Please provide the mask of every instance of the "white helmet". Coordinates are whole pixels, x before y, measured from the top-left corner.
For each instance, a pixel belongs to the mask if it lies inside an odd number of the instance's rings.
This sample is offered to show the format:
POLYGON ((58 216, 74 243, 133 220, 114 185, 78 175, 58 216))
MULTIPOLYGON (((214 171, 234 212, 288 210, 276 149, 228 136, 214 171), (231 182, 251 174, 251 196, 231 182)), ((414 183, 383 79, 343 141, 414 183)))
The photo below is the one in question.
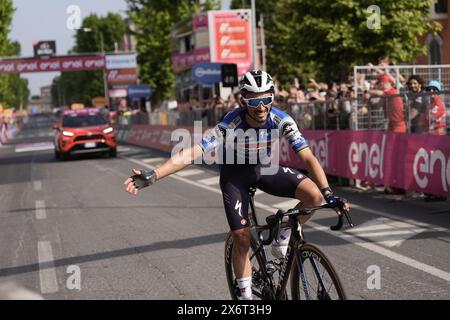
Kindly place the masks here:
POLYGON ((245 73, 240 80, 239 84, 239 88, 241 92, 245 91, 257 93, 262 93, 271 91, 272 93, 274 90, 274 84, 271 76, 267 72, 260 70, 254 70, 245 73))

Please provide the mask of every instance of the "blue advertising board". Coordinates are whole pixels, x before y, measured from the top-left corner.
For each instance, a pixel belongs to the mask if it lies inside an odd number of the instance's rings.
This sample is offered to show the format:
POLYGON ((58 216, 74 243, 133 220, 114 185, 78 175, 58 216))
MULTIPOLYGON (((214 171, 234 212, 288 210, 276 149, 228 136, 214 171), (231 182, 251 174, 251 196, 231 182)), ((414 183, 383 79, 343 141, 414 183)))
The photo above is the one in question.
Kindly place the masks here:
POLYGON ((193 78, 203 84, 208 85, 221 82, 221 63, 198 63, 193 66, 192 70, 192 74, 193 78))
POLYGON ((148 98, 151 97, 152 93, 152 89, 147 85, 131 85, 133 86, 128 86, 127 91, 127 96, 132 99, 148 98))

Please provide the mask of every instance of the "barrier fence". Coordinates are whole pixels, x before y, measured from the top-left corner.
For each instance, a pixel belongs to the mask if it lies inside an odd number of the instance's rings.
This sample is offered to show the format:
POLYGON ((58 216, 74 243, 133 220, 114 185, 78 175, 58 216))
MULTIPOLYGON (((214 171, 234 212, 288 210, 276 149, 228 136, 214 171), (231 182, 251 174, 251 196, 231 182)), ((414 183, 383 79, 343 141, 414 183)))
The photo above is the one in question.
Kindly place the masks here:
MULTIPOLYGON (((308 139, 310 147, 327 174, 346 178, 366 180, 374 184, 393 187, 439 195, 450 196, 450 136, 423 135, 373 131, 335 130, 304 130, 303 134, 308 139)), ((172 133, 181 127, 175 126, 149 125, 117 126, 119 140, 129 143, 170 152, 179 141, 172 140, 172 133)), ((291 149, 286 140, 282 139, 279 148, 280 165, 304 169, 291 149)), ((183 127, 184 131, 191 133, 193 144, 201 140, 201 133, 194 136, 194 127, 183 127)))

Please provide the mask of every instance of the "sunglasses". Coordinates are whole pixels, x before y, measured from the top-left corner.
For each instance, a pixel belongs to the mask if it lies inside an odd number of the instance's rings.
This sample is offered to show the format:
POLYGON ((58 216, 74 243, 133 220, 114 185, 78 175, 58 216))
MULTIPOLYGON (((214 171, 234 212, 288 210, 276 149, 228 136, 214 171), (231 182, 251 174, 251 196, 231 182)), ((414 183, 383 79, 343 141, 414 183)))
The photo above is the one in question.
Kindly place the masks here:
POLYGON ((247 99, 243 98, 243 99, 247 105, 248 106, 257 108, 261 103, 264 106, 270 105, 273 101, 273 96, 269 96, 271 97, 257 98, 253 98, 247 99))

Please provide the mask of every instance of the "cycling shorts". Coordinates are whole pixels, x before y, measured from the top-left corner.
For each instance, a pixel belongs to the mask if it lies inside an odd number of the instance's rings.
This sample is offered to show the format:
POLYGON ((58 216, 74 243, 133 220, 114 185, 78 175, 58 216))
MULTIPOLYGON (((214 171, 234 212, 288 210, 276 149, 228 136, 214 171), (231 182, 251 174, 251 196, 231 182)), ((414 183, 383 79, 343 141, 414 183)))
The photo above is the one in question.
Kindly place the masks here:
POLYGON ((269 175, 260 173, 264 165, 235 165, 229 166, 223 165, 220 171, 220 186, 222 191, 224 206, 228 222, 231 230, 238 230, 249 226, 248 212, 249 204, 249 191, 251 187, 255 187, 269 194, 280 197, 295 198, 295 192, 298 185, 308 177, 294 169, 280 166, 275 174, 269 175))

